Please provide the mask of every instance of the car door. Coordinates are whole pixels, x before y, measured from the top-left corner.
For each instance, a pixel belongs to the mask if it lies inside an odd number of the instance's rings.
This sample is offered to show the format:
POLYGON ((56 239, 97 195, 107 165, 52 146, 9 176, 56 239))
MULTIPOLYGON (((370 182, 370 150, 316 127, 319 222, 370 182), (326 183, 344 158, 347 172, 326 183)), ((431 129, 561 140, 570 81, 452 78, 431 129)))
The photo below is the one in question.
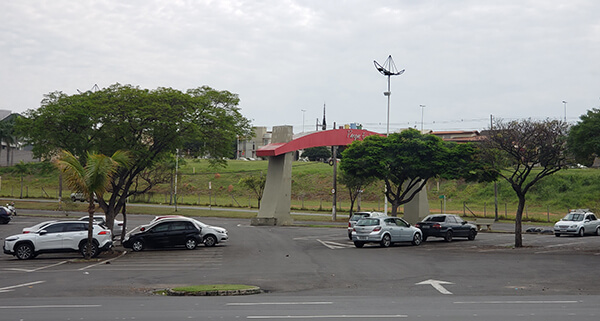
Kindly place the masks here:
POLYGON ((593 224, 593 229, 590 231, 596 231, 600 225, 600 220, 598 220, 596 216, 594 214, 590 214, 591 223, 593 224))
POLYGON ((193 224, 191 222, 181 221, 171 222, 168 234, 168 245, 173 246, 184 245, 186 240, 188 230, 188 226, 193 224))
POLYGON ((67 224, 65 223, 55 223, 47 226, 38 232, 38 236, 36 242, 36 251, 45 250, 62 249, 63 240, 63 236, 64 230, 67 224))
POLYGON ((584 226, 585 233, 589 234, 591 233, 595 233, 597 226, 595 218, 596 217, 592 214, 586 214, 584 218, 583 226, 584 226))
POLYGON ((394 218, 397 228, 399 231, 399 237, 397 241, 400 242, 408 241, 412 241, 413 233, 412 229, 409 228, 409 223, 400 218, 394 218))
POLYGON ((145 233, 144 239, 148 246, 157 248, 164 247, 168 246, 169 242, 168 235, 171 222, 163 222, 153 227, 145 233))
POLYGON ((88 223, 80 222, 70 223, 66 224, 64 229, 62 238, 63 240, 62 247, 77 250, 79 246, 80 241, 87 238, 87 231, 88 223))
POLYGON ((401 240, 401 229, 396 223, 395 219, 393 218, 386 218, 382 220, 383 224, 382 228, 386 231, 388 231, 391 237, 391 241, 393 242, 397 242, 401 240))
POLYGON ((450 218, 452 223, 453 229, 456 233, 453 235, 465 237, 468 236, 469 231, 469 227, 460 217, 453 215, 449 215, 448 218, 450 218))

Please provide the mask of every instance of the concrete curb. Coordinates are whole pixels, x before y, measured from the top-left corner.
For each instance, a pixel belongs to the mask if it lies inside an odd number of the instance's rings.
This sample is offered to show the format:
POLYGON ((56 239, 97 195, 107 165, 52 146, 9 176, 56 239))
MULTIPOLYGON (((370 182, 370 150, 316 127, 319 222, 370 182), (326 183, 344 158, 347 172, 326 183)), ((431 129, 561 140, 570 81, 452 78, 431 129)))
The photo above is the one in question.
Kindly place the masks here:
POLYGON ((258 287, 254 287, 249 289, 233 290, 224 290, 202 291, 195 292, 183 291, 175 291, 171 289, 166 290, 167 295, 172 296, 226 296, 245 295, 258 294, 264 292, 258 287))

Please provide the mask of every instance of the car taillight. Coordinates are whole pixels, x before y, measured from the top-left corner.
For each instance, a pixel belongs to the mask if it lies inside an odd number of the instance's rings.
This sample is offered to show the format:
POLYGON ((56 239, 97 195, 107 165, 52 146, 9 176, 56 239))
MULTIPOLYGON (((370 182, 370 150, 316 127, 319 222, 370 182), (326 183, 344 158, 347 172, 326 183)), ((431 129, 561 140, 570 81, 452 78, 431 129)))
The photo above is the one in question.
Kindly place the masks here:
POLYGON ((437 229, 441 229, 441 225, 438 223, 437 223, 433 225, 432 228, 437 229))
POLYGON ((123 223, 119 223, 118 226, 123 226, 123 223))
POLYGON ((348 227, 352 227, 351 223, 349 221, 348 223, 348 227))
POLYGON ((381 226, 378 226, 374 228, 373 231, 376 232, 381 230, 381 226))
POLYGON ((97 234, 100 235, 105 235, 110 234, 110 231, 102 230, 104 231, 101 231, 97 234))
POLYGON ((141 227, 143 228, 140 228, 140 231, 145 231, 145 227, 141 227))
POLYGON ((420 228, 421 227, 420 224, 416 223, 418 224, 415 224, 415 227, 420 228))
POLYGON ((31 232, 29 231, 24 231, 23 234, 27 234, 31 232))

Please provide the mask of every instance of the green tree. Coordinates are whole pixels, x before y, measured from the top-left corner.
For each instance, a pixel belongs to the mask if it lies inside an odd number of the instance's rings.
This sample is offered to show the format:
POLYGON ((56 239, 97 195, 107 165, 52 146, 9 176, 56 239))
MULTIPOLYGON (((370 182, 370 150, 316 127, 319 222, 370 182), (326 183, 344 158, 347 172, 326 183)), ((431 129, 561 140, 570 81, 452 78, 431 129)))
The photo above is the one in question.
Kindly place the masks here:
POLYGON ((4 142, 6 146, 6 166, 12 166, 11 153, 11 145, 14 145, 17 141, 15 129, 15 124, 16 114, 13 114, 0 121, 0 143, 4 142))
POLYGON ((567 145, 571 154, 574 155, 576 161, 581 164, 588 166, 592 165, 595 157, 600 156, 600 109, 595 108, 580 116, 580 121, 571 127, 568 136, 567 145))
MULTIPOLYGON (((103 199, 104 194, 109 186, 111 181, 117 174, 120 168, 126 169, 131 160, 128 153, 121 151, 115 152, 111 157, 101 154, 88 154, 84 165, 72 154, 67 151, 62 151, 56 161, 57 166, 61 171, 67 185, 75 191, 83 193, 88 202, 88 241, 86 245, 85 258, 88 259, 96 254, 98 250, 93 243, 93 217, 95 210, 94 194, 99 200, 103 199)), ((112 233, 112 225, 109 225, 112 233)))
POLYGON ((239 184, 246 187, 252 191, 253 191, 256 196, 258 200, 258 205, 260 208, 260 204, 265 186, 266 182, 266 177, 261 174, 260 176, 248 176, 244 177, 239 180, 239 184))
POLYGON ((230 152, 229 144, 239 136, 247 136, 251 131, 249 120, 242 116, 238 107, 239 96, 226 91, 218 91, 206 86, 182 92, 171 88, 143 89, 129 85, 114 84, 107 88, 94 92, 90 91, 70 96, 60 92, 49 93, 43 100, 40 108, 28 111, 17 122, 17 129, 32 146, 34 154, 38 157, 50 158, 63 148, 83 160, 88 152, 110 155, 119 150, 128 150, 132 156, 131 165, 126 169, 120 170, 110 183, 110 196, 99 201, 100 208, 105 212, 108 226, 112 226, 115 215, 121 212, 129 197, 144 194, 157 184, 167 182, 171 175, 159 172, 161 162, 174 154, 177 148, 193 143, 194 148, 189 154, 205 156, 215 166, 224 166, 226 162, 223 157, 230 152))
POLYGON ((522 217, 525 207, 527 192, 543 178, 563 169, 567 165, 566 144, 568 125, 565 121, 553 120, 535 121, 527 119, 527 120, 504 122, 500 120, 495 121, 487 137, 481 144, 483 158, 497 174, 508 182, 517 195, 518 201, 515 222, 515 247, 522 247, 522 217))
POLYGON ((331 157, 331 152, 330 148, 323 146, 319 146, 321 147, 316 147, 308 148, 304 150, 301 156, 303 157, 307 157, 310 161, 327 160, 331 157))
POLYGON ((478 161, 476 151, 470 144, 460 145, 445 142, 433 135, 424 135, 413 128, 399 133, 390 134, 387 138, 377 135, 367 137, 362 141, 355 141, 344 151, 340 168, 347 175, 359 178, 376 178, 384 181, 386 188, 385 194, 392 207, 392 216, 396 216, 398 207, 411 201, 422 189, 427 183, 430 178, 439 177, 450 179, 463 177, 469 179, 482 178, 485 171, 482 163, 478 161))
POLYGON ((338 175, 338 182, 344 185, 347 189, 349 194, 350 200, 350 208, 349 215, 352 216, 355 203, 357 199, 364 189, 376 181, 376 177, 353 176, 341 170, 338 175))

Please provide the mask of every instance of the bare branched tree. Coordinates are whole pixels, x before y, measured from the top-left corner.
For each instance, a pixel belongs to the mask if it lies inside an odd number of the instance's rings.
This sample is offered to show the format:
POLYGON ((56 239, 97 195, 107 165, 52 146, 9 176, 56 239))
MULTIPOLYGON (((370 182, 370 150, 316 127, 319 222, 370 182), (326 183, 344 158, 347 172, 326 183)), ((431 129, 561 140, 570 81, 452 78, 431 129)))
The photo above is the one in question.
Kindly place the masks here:
POLYGON ((543 178, 557 172, 567 165, 566 142, 568 131, 568 123, 558 120, 550 120, 536 121, 528 119, 526 120, 504 122, 500 120, 495 121, 486 138, 481 144, 482 154, 484 158, 500 176, 510 184, 518 198, 518 205, 515 223, 515 247, 522 247, 522 216, 524 212, 527 192, 538 182, 543 178))

